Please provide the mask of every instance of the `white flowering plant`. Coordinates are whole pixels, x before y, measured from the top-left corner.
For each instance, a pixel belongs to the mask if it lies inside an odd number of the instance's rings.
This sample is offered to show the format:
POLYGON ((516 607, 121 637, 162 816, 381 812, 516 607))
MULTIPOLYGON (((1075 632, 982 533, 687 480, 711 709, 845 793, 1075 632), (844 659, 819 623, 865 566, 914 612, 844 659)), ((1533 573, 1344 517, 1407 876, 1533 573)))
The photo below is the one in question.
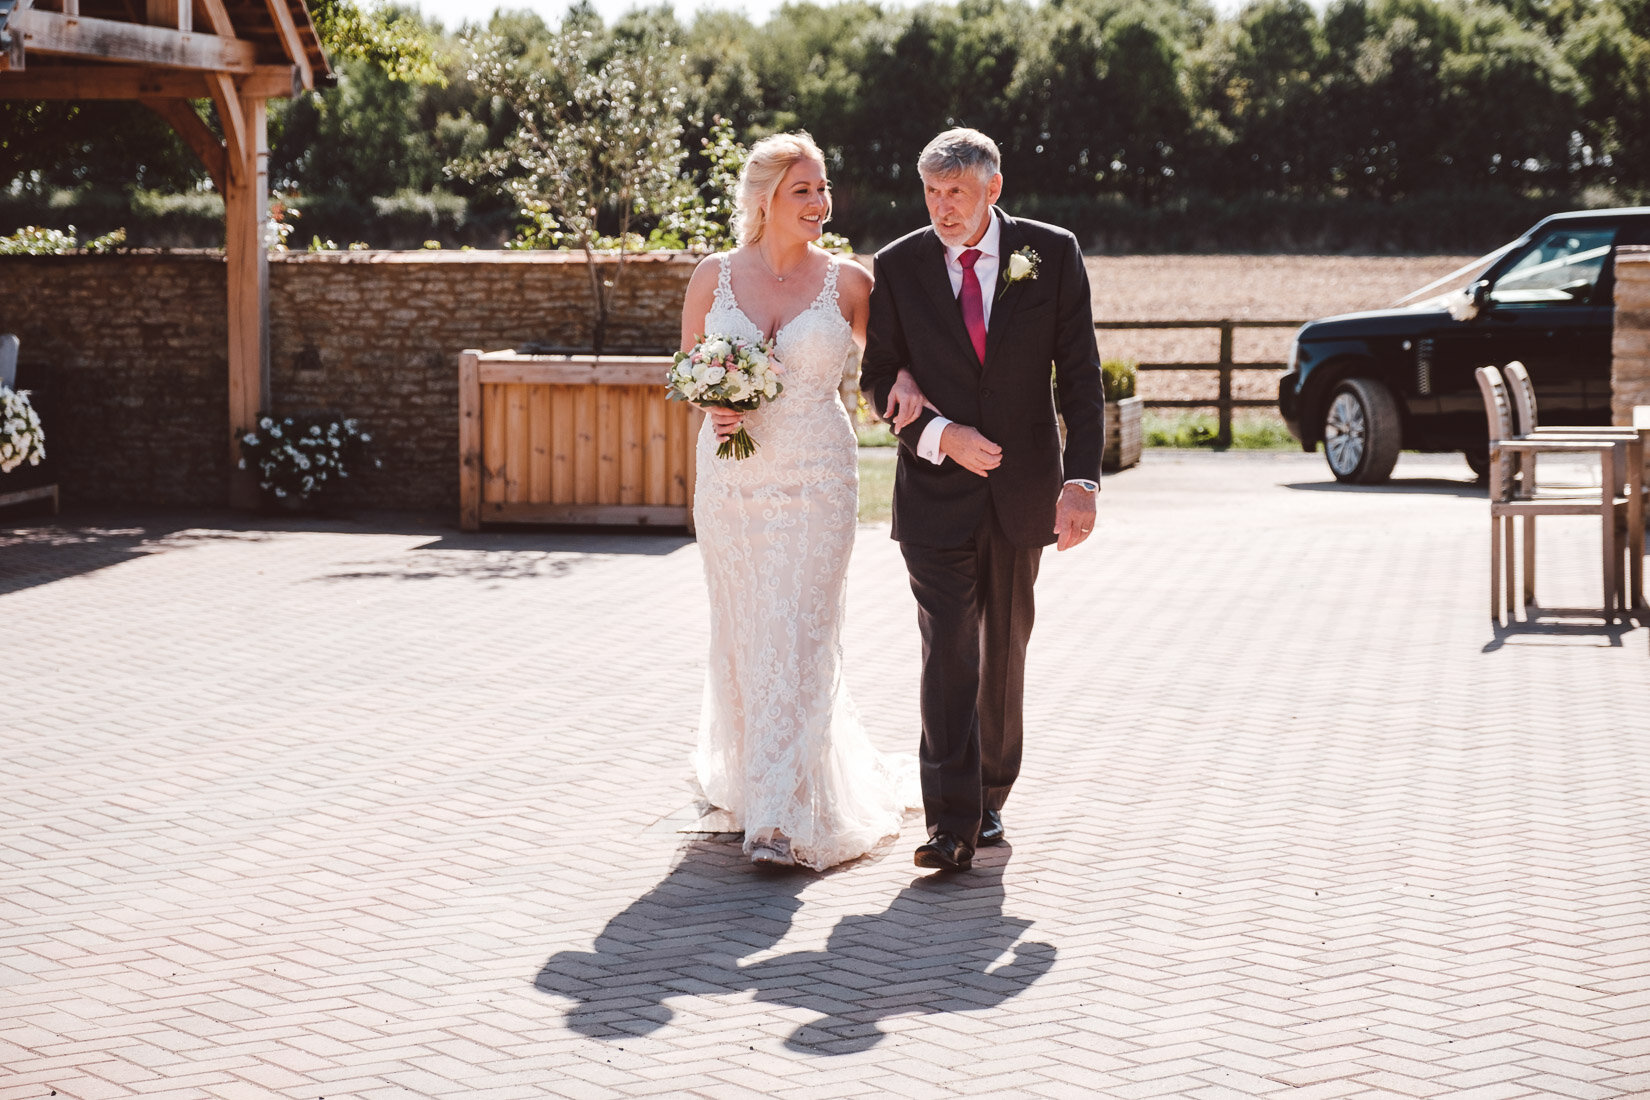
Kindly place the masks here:
MULTIPOLYGON (((772 345, 723 335, 706 334, 687 352, 677 352, 666 381, 669 399, 689 401, 701 406, 726 408, 746 412, 755 410, 764 401, 772 401, 784 390, 778 376, 782 368, 772 359, 772 345)), ((721 443, 716 452, 719 458, 746 459, 756 452, 757 445, 742 424, 735 433, 721 443)))
POLYGON ((277 500, 307 503, 330 484, 350 476, 349 471, 360 463, 364 446, 371 442, 371 436, 360 428, 358 420, 321 415, 276 417, 260 414, 255 429, 241 431, 241 468, 257 470, 260 490, 277 500))
POLYGON ((26 462, 33 467, 45 458, 44 433, 40 420, 29 398, 29 390, 18 391, 0 384, 0 472, 9 472, 26 462))

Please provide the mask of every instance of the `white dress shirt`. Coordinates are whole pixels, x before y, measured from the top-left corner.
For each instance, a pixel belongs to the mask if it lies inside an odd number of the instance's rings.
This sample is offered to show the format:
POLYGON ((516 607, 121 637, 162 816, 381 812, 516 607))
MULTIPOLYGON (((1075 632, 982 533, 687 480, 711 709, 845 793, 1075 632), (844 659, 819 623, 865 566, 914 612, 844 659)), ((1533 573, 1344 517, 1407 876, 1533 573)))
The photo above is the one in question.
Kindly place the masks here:
MULTIPOLYGON (((983 319, 988 331, 999 269, 1001 264, 1000 251, 1001 225, 993 209, 990 214, 989 224, 981 240, 975 245, 945 246, 946 266, 954 297, 961 295, 964 271, 959 258, 968 247, 978 249, 981 254, 975 262, 974 271, 980 285, 983 319)), ((939 451, 940 438, 946 425, 953 422, 942 415, 937 415, 925 428, 919 439, 917 450, 919 457, 935 464, 942 464, 947 457, 939 451)))

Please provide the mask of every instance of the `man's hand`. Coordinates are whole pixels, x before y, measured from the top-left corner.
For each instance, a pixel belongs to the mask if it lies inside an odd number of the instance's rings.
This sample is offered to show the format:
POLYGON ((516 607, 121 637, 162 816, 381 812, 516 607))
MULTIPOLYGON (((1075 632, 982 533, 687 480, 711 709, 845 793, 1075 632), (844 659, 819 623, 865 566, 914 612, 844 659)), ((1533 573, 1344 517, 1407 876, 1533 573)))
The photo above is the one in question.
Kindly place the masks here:
POLYGON ((941 453, 953 459, 966 469, 979 476, 985 477, 1001 464, 1001 447, 985 437, 974 428, 952 422, 943 427, 938 447, 941 453))
POLYGON ((916 420, 924 406, 939 412, 926 398, 910 372, 902 368, 898 373, 895 384, 890 390, 883 417, 891 423, 893 430, 897 433, 916 420))
POLYGON ((1054 530, 1057 536, 1057 551, 1065 551, 1083 542, 1091 533, 1096 522, 1096 498, 1098 494, 1073 484, 1066 484, 1058 498, 1054 530))
POLYGON ((740 411, 719 407, 710 407, 705 410, 712 422, 714 432, 718 441, 724 441, 731 437, 739 429, 745 414, 740 411))

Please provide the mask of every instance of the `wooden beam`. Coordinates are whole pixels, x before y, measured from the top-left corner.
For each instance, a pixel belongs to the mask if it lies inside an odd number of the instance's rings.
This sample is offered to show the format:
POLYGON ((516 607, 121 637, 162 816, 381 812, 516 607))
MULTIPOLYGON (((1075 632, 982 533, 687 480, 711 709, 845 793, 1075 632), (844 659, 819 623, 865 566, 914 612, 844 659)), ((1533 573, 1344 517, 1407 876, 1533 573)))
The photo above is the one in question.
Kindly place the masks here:
MULTIPOLYGON (((13 71, 0 77, 0 99, 63 100, 201 99, 213 95, 209 74, 177 69, 89 64, 85 65, 40 66, 24 71, 13 71)), ((249 98, 288 98, 302 90, 295 65, 261 65, 233 82, 240 94, 249 98)))
POLYGON ((243 121, 243 153, 229 156, 228 186, 225 192, 228 331, 228 439, 231 463, 230 505, 239 508, 255 508, 259 502, 255 476, 237 468, 240 452, 239 431, 252 427, 259 411, 269 407, 268 257, 263 235, 267 218, 267 123, 264 99, 238 100, 237 112, 243 121))
POLYGON ((243 114, 241 100, 233 82, 227 74, 214 73, 207 76, 210 94, 218 113, 220 127, 224 134, 230 174, 234 174, 236 165, 246 163, 249 158, 249 148, 247 144, 247 121, 243 114))
POLYGON ((304 88, 313 88, 314 81, 306 50, 298 32, 289 7, 286 0, 266 0, 266 5, 279 32, 284 48, 300 72, 300 78, 304 88))
POLYGON ((254 46, 249 42, 213 35, 197 34, 127 22, 73 16, 30 8, 14 14, 8 25, 15 31, 21 31, 26 52, 108 61, 125 61, 219 72, 250 73, 254 67, 254 46))
POLYGON ((186 144, 196 153, 211 177, 215 188, 221 195, 225 193, 228 185, 225 147, 187 101, 178 99, 141 99, 143 104, 166 121, 186 144))
POLYGON ((211 32, 221 37, 234 38, 238 36, 229 18, 224 0, 198 0, 198 6, 211 32))
POLYGON ((190 0, 145 0, 145 21, 150 25, 172 29, 187 33, 192 32, 192 5, 190 0))

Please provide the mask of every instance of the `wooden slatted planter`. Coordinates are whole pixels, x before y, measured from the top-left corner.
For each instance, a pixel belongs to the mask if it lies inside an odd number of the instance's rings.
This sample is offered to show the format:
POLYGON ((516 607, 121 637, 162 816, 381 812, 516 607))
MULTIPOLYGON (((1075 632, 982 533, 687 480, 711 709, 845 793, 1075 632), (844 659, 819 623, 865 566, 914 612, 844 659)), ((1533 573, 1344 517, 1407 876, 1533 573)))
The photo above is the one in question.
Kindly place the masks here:
POLYGON ((1109 472, 1132 467, 1140 462, 1143 446, 1143 398, 1133 397, 1106 402, 1105 410, 1105 443, 1103 457, 1103 469, 1109 472))
POLYGON ((484 523, 692 526, 695 439, 704 413, 684 402, 667 402, 664 378, 672 359, 662 356, 540 356, 468 350, 461 355, 459 377, 461 529, 474 532, 484 523))

